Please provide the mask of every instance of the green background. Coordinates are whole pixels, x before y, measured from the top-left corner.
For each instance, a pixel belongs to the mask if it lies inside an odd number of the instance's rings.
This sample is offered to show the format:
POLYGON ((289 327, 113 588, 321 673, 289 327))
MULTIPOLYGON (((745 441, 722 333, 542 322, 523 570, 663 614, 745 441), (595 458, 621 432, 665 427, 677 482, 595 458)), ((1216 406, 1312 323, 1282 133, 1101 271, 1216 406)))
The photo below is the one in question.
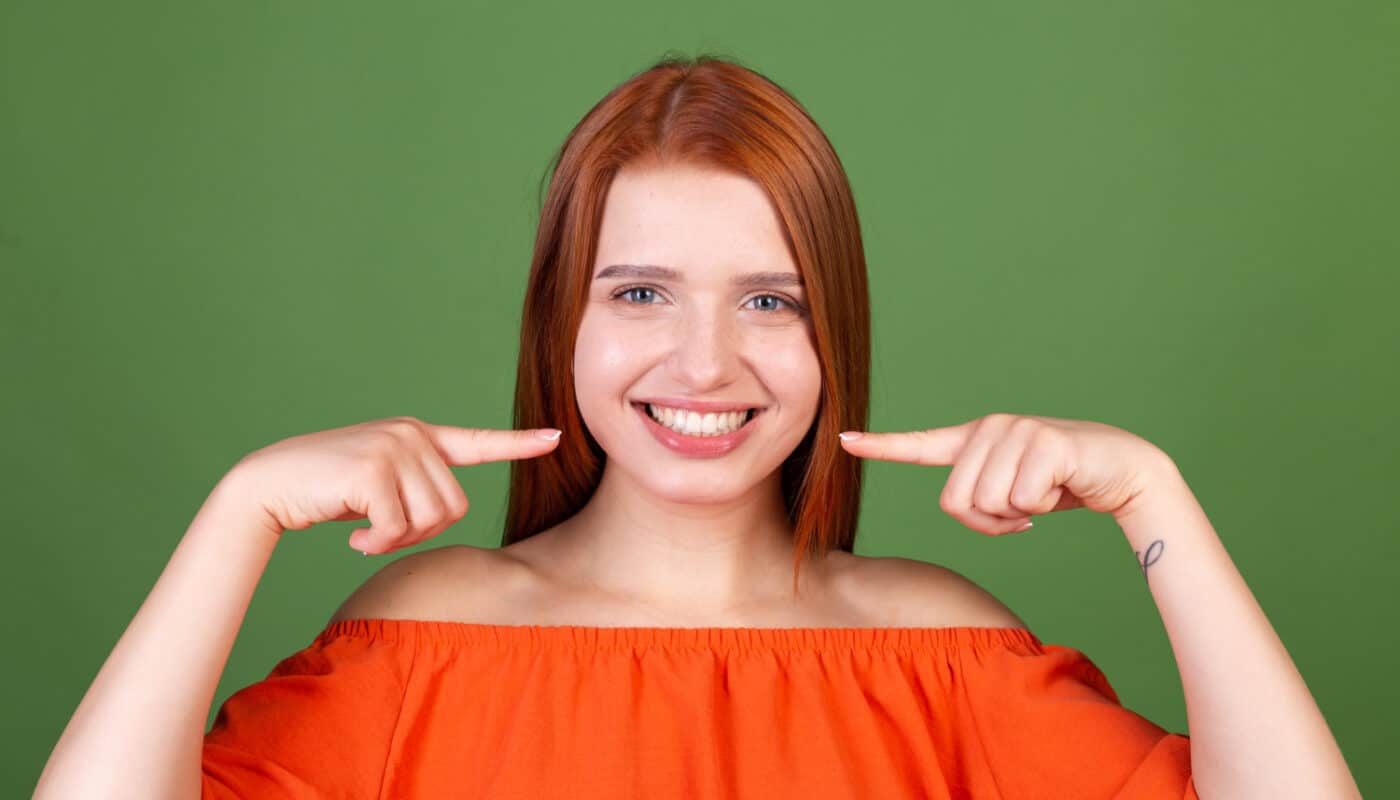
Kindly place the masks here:
MULTIPOLYGON (((1400 12, 1394 4, 1245 2, 913 4, 909 6, 709 3, 683 9, 633 2, 532 4, 366 3, 5 3, 0 4, 0 251, 4 373, 6 558, 1 796, 27 796, 69 717, 214 484, 244 453, 288 436, 401 413, 452 425, 509 427, 519 313, 546 163, 573 125, 606 92, 668 51, 731 55, 787 87, 825 129, 847 168, 863 224, 874 304, 873 430, 947 426, 995 411, 1101 420, 1145 436, 1175 458, 1311 688, 1365 793, 1376 798, 1400 793, 1390 761, 1397 704, 1395 615, 1397 427, 1400 165, 1400 12)), ((1127 706, 1171 730, 1187 732, 1181 686, 1165 632, 1134 559, 1112 519, 1083 510, 1042 517, 1031 535, 995 539, 970 531, 937 507, 947 469, 871 463, 856 552, 941 562, 980 582, 1020 614, 1044 641, 1081 648, 1105 671, 1127 706)), ((289 534, 262 579, 210 710, 309 641, 347 594, 387 560, 351 551, 348 521, 289 534)), ((474 504, 465 519, 425 546, 500 543, 507 465, 457 470, 474 504)))

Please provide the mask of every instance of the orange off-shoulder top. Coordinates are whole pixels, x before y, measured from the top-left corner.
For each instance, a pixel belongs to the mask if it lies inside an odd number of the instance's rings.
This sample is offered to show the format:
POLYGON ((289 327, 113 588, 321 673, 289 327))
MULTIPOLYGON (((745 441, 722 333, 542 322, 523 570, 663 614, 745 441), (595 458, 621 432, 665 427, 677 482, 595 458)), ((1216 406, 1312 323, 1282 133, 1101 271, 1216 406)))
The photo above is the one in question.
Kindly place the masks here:
POLYGON ((1079 650, 1042 643, 1032 631, 1012 628, 682 628, 539 626, 387 619, 348 619, 331 623, 305 648, 280 661, 265 679, 234 692, 221 707, 203 745, 203 798, 656 798, 1078 798, 1194 798, 1187 735, 1171 733, 1122 706, 1103 673, 1079 650))

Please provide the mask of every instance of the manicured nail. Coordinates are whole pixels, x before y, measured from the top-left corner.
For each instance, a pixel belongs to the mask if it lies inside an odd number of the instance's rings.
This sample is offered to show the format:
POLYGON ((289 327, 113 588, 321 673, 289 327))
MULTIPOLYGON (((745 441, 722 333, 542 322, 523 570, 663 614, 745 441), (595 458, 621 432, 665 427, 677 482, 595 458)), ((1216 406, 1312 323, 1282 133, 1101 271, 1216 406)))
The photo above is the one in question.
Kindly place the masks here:
POLYGON ((557 429, 537 429, 535 434, 539 437, 546 440, 553 441, 559 438, 561 434, 561 431, 557 429))
POLYGON ((839 434, 839 438, 844 441, 852 441, 860 438, 863 434, 860 432, 843 432, 839 434))
POLYGON ((1012 531, 1012 533, 1019 533, 1028 530, 1033 527, 1033 522, 1028 520, 1025 525, 1019 528, 1012 531))

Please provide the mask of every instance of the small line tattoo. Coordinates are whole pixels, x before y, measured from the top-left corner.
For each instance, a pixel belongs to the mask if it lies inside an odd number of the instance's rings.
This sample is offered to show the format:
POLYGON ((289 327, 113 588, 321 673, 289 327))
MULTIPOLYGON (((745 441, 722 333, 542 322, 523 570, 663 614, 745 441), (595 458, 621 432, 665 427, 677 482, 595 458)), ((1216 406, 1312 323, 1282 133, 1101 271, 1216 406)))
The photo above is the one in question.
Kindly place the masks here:
POLYGON ((1135 554, 1142 569, 1145 581, 1147 578, 1147 568, 1158 562, 1161 558, 1165 545, 1164 541, 1159 539, 1151 543, 1146 549, 1145 554, 1141 552, 1135 551, 1135 554))

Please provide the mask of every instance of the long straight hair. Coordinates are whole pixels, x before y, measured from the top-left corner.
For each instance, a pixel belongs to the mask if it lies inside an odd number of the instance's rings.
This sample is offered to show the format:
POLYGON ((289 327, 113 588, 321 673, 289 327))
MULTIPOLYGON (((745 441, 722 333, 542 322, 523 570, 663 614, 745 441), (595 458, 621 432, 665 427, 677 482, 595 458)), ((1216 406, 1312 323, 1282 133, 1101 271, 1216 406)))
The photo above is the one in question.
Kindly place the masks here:
POLYGON ((787 246, 806 284, 822 379, 818 415, 800 443, 782 464, 782 493, 794 534, 794 593, 804 557, 853 548, 861 498, 862 462, 839 447, 838 431, 867 429, 870 358, 869 304, 866 267, 856 208, 846 174, 830 142, 804 108, 778 84, 733 60, 704 54, 692 59, 669 54, 609 92, 576 124, 551 162, 553 170, 542 206, 522 313, 513 428, 557 427, 564 431, 558 447, 547 456, 512 461, 503 546, 559 524, 583 508, 599 484, 606 455, 585 427, 574 395, 573 350, 587 299, 606 195, 616 172, 629 163, 692 165, 728 171, 754 180, 765 190, 778 215, 787 246))

